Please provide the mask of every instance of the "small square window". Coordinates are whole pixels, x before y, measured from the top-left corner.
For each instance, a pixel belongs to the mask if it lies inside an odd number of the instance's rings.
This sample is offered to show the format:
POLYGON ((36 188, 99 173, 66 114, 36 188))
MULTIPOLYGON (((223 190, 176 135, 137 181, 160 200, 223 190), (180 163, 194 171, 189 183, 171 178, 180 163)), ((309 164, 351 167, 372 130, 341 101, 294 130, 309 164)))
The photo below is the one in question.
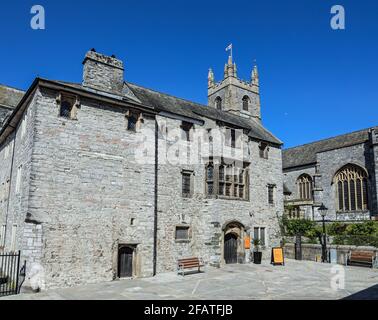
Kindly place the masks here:
POLYGON ((57 101, 59 104, 59 116, 66 119, 76 119, 76 113, 79 102, 78 98, 74 96, 62 94, 60 94, 57 99, 57 101))
POLYGON ((176 227, 175 238, 177 240, 189 240, 189 226, 178 226, 176 227))
POLYGON ((142 121, 141 117, 141 113, 139 112, 132 111, 128 111, 126 115, 127 123, 127 130, 130 131, 136 132, 139 128, 139 126, 142 121))

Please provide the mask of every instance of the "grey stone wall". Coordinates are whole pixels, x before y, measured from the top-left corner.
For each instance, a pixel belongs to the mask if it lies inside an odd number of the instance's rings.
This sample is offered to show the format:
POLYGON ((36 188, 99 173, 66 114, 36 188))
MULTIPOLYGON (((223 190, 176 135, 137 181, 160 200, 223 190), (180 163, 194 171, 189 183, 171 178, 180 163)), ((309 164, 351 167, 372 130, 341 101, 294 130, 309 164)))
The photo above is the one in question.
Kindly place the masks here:
MULTIPOLYGON (((376 158, 373 153, 375 149, 370 147, 370 142, 359 144, 318 153, 317 160, 318 172, 315 171, 315 165, 306 166, 284 170, 284 181, 288 188, 292 191, 292 195, 287 197, 287 200, 294 201, 299 198, 296 182, 298 178, 301 174, 306 173, 315 178, 314 199, 314 205, 316 206, 322 203, 328 208, 327 219, 344 221, 363 220, 370 219, 371 214, 375 214, 377 205, 376 184, 376 158), (337 171, 347 164, 354 164, 366 169, 369 175, 368 186, 369 211, 360 212, 336 213, 336 191, 333 183, 333 179, 337 171)), ((315 206, 314 211, 311 207, 302 204, 301 208, 306 211, 306 217, 316 220, 322 219, 315 206)))
MULTIPOLYGON (((206 263, 224 263, 222 249, 224 233, 222 228, 226 226, 228 222, 237 221, 243 224, 248 229, 246 235, 256 227, 267 227, 267 244, 264 249, 264 258, 268 259, 270 255, 270 247, 279 245, 280 237, 277 217, 283 214, 283 198, 281 164, 281 149, 271 147, 268 161, 259 157, 258 142, 250 141, 248 148, 251 153, 245 152, 246 160, 251 162, 250 171, 249 200, 234 200, 214 198, 207 198, 205 191, 205 163, 199 164, 177 165, 159 163, 158 216, 158 272, 171 271, 176 268, 177 259, 185 257, 196 256, 202 257, 206 263), (193 171, 193 196, 189 198, 182 198, 182 177, 180 172, 184 169, 193 171), (191 240, 184 242, 175 240, 175 226, 187 224, 190 228, 191 240), (277 186, 274 193, 275 202, 272 206, 268 204, 268 184, 273 184, 277 186)), ((180 127, 181 121, 171 119, 163 119, 166 123, 169 130, 180 127)), ((216 123, 207 119, 204 128, 214 128, 216 123)), ((160 145, 166 142, 159 139, 159 156, 161 151, 160 145)))
MULTIPOLYGON (((344 265, 347 263, 347 256, 350 251, 370 251, 374 252, 378 255, 378 248, 367 246, 360 246, 338 245, 328 245, 327 248, 328 252, 331 250, 336 250, 336 255, 337 263, 344 265)), ((309 261, 316 261, 316 257, 320 257, 322 253, 322 248, 320 244, 302 244, 302 259, 309 261)), ((295 248, 294 244, 285 244, 284 248, 284 252, 285 258, 291 259, 295 259, 295 248)))
MULTIPOLYGON (((12 162, 12 158, 14 146, 14 134, 8 138, 0 148, 0 159, 1 163, 0 170, 0 183, 1 187, 0 192, 0 227, 6 224, 7 220, 8 202, 9 197, 10 177, 12 162), (7 147, 9 149, 6 151, 7 147)), ((0 247, 2 244, 0 242, 0 247)))
MULTIPOLYGON (((89 100, 82 99, 77 115, 77 120, 69 120, 58 117, 59 110, 55 99, 57 92, 42 90, 36 114, 35 139, 33 154, 32 180, 29 211, 30 219, 38 222, 43 230, 43 250, 40 260, 45 269, 46 288, 70 286, 78 284, 112 280, 117 270, 117 253, 119 244, 136 244, 140 259, 137 272, 137 276, 152 276, 152 270, 154 175, 154 165, 134 163, 134 154, 139 137, 139 133, 134 133, 126 130, 125 110, 89 100), (131 218, 136 219, 131 226, 131 218)), ((154 130, 154 120, 145 118, 144 126, 154 130)))
MULTIPOLYGON (((362 212, 340 213, 336 213, 336 201, 335 197, 336 193, 335 187, 333 181, 334 176, 338 170, 348 163, 355 164, 367 170, 369 169, 369 164, 366 157, 366 150, 367 146, 364 144, 361 144, 320 153, 317 154, 317 159, 319 166, 319 173, 321 174, 320 181, 323 191, 319 192, 315 194, 315 200, 319 203, 323 203, 329 208, 327 218, 333 220, 352 220, 369 219, 370 215, 370 211, 362 212)), ((315 209, 315 219, 318 220, 321 218, 315 209)), ((368 189, 371 190, 370 180, 369 178, 368 183, 368 189)), ((374 175, 374 172, 369 171, 369 176, 374 175)))
POLYGON ((288 188, 291 191, 291 195, 286 197, 289 200, 298 200, 300 197, 298 188, 297 183, 298 178, 303 174, 307 174, 313 177, 315 173, 315 167, 316 166, 313 165, 309 166, 301 167, 294 169, 288 170, 284 170, 283 176, 284 182, 288 188))
POLYGON ((2 188, 3 200, 1 203, 1 221, 6 224, 5 245, 5 250, 9 251, 13 249, 22 251, 22 260, 29 259, 34 252, 27 250, 27 243, 24 243, 24 230, 26 227, 25 219, 27 215, 29 203, 29 195, 31 188, 31 175, 30 175, 32 163, 31 159, 34 140, 34 131, 35 109, 40 95, 36 94, 31 101, 24 112, 24 120, 20 121, 16 129, 8 138, 1 148, 0 155, 3 164, 0 169, 0 180, 2 188), (13 230, 13 225, 17 226, 15 237, 16 242, 14 248, 11 247, 13 230), (18 168, 22 167, 21 171, 19 191, 17 193, 17 182, 18 168), (5 159, 5 147, 9 145, 8 157, 5 159), (21 129, 24 121, 25 125, 25 130, 21 129))

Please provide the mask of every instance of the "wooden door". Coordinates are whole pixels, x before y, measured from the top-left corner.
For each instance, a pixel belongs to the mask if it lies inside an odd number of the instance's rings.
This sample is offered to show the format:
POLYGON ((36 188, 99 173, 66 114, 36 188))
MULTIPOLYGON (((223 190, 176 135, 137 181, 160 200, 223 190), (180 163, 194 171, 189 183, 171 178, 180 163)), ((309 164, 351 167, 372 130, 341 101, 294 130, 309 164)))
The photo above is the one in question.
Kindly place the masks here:
POLYGON ((226 235, 225 234, 224 247, 224 257, 226 264, 238 263, 237 262, 237 236, 234 234, 230 233, 226 235))
POLYGON ((119 278, 132 277, 133 275, 133 248, 127 247, 122 247, 119 249, 118 260, 118 276, 119 278))

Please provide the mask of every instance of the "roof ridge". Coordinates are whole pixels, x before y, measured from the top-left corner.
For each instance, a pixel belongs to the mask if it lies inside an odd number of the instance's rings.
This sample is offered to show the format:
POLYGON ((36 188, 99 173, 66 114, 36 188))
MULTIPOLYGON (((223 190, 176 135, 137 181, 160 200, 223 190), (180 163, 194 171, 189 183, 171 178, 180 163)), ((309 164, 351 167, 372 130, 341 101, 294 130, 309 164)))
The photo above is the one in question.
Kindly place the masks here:
POLYGON ((26 91, 22 89, 21 89, 11 86, 0 83, 0 87, 8 88, 11 89, 19 91, 25 93, 26 91))
POLYGON ((143 86, 137 84, 132 82, 126 81, 125 80, 125 84, 130 84, 137 87, 142 88, 146 90, 148 90, 152 92, 160 94, 164 94, 165 95, 182 101, 189 102, 189 103, 198 105, 204 107, 208 108, 209 106, 198 102, 192 101, 188 99, 178 97, 171 94, 159 91, 143 86))
POLYGON ((345 133, 337 135, 323 139, 317 140, 312 142, 306 143, 293 147, 288 148, 283 150, 284 151, 286 151, 302 147, 314 144, 320 142, 331 140, 336 138, 346 136, 360 132, 367 131, 375 127, 369 127, 367 128, 358 130, 347 133, 345 133))

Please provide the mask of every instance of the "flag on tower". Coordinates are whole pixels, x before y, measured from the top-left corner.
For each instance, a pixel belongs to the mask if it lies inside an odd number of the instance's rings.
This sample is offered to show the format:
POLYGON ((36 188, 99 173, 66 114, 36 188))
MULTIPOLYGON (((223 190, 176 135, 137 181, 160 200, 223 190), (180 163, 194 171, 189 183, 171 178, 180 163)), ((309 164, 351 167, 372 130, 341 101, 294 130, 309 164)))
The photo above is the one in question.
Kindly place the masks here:
POLYGON ((226 49, 226 51, 232 50, 232 42, 226 49))

